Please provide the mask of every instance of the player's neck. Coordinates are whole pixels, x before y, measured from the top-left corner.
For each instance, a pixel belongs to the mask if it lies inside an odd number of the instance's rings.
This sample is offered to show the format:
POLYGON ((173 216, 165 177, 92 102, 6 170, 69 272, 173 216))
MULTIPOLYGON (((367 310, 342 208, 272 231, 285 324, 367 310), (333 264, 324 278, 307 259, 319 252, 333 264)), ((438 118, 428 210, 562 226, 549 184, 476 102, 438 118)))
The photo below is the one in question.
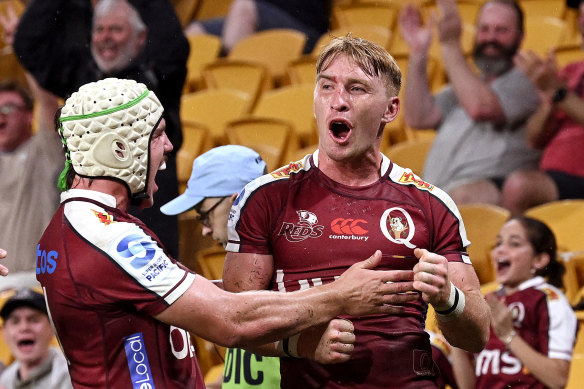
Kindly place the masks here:
POLYGON ((319 155, 319 169, 329 178, 336 182, 344 185, 357 187, 370 185, 378 181, 380 177, 381 156, 363 157, 355 160, 337 161, 331 159, 323 153, 319 155))

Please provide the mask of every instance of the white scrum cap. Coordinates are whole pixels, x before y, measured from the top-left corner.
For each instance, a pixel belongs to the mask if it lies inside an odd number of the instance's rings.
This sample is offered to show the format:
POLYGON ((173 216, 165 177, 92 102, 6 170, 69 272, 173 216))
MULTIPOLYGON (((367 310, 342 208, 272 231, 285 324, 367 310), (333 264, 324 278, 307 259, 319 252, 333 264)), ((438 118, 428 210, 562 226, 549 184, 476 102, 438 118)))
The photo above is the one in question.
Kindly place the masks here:
POLYGON ((84 85, 67 99, 60 115, 60 133, 67 150, 66 172, 71 166, 79 176, 91 178, 107 177, 120 180, 126 184, 132 197, 145 197, 149 162, 149 146, 151 135, 161 119, 163 112, 163 107, 154 92, 148 90, 146 86, 133 80, 108 78, 96 82, 92 82, 84 85))

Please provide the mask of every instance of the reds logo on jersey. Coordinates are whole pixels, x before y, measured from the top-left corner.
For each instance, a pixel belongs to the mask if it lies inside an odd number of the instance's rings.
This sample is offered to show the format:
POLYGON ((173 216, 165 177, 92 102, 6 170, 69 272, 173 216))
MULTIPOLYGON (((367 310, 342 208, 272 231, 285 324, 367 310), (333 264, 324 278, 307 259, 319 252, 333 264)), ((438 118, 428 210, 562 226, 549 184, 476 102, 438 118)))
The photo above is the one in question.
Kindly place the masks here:
POLYGON ((308 238, 317 238, 322 235, 324 227, 323 225, 318 225, 318 217, 313 213, 306 210, 301 210, 296 212, 299 218, 298 224, 284 222, 282 225, 278 235, 284 235, 289 242, 297 242, 302 241, 308 238))

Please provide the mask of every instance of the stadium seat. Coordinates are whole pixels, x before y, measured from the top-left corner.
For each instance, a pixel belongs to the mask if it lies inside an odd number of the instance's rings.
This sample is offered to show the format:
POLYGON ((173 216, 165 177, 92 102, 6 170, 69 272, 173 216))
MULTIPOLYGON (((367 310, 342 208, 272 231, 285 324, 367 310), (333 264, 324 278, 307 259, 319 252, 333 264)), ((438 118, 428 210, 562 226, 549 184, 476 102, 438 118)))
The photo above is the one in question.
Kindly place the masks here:
POLYGON ((311 54, 317 58, 322 50, 333 38, 345 36, 350 33, 354 37, 362 38, 376 43, 387 49, 389 49, 392 37, 392 30, 386 27, 373 24, 367 24, 364 23, 360 24, 351 24, 333 29, 323 34, 316 43, 311 54))
POLYGON ((226 252, 224 248, 220 246, 213 246, 197 252, 197 264, 200 274, 210 280, 222 280, 223 268, 226 252))
POLYGON ((195 14, 199 5, 200 0, 170 0, 175 10, 175 12, 183 28, 185 28, 190 22, 194 20, 195 14))
POLYGON ((482 285, 495 281, 495 271, 491 261, 490 252, 496 241, 496 237, 500 229, 510 216, 509 211, 501 207, 489 204, 480 204, 467 204, 459 206, 459 210, 461 214, 466 230, 467 236, 471 243, 468 248, 468 252, 480 282, 482 285))
POLYGON ((230 7, 233 0, 199 0, 194 19, 201 20, 210 18, 223 17, 227 15, 230 7))
POLYGON ((190 51, 187 63, 187 78, 185 84, 184 90, 186 93, 193 92, 201 88, 201 72, 203 67, 207 64, 213 62, 218 59, 221 49, 222 44, 219 37, 209 34, 202 34, 188 37, 190 47, 190 51))
POLYGON ((209 131, 204 125, 193 122, 184 121, 182 124, 183 136, 183 142, 181 147, 177 153, 176 159, 177 167, 177 176, 179 184, 179 194, 184 192, 192 170, 192 165, 195 158, 212 147, 212 141, 209 135, 209 131))
POLYGON ((526 16, 526 20, 531 18, 538 17, 548 17, 563 18, 565 10, 566 0, 519 0, 519 4, 523 11, 526 16))
POLYGON ((263 31, 256 32, 238 41, 228 54, 227 58, 231 60, 237 60, 254 62, 258 62, 265 65, 274 81, 276 87, 281 85, 284 79, 286 66, 290 62, 301 57, 307 39, 305 34, 297 30, 289 29, 271 29, 263 31))
POLYGON ((383 27, 393 32, 399 10, 399 6, 395 6, 388 2, 386 3, 367 2, 361 3, 360 2, 333 7, 332 24, 332 28, 349 27, 356 24, 369 24, 383 27))
MULTIPOLYGON (((526 18, 525 23, 525 33, 521 48, 523 50, 531 50, 540 55, 547 55, 550 50, 560 47, 565 38, 565 34, 567 33, 567 27, 565 21, 559 18, 548 16, 542 16, 538 17, 526 18)), ((529 0, 532 1, 540 1, 538 0, 529 0)))
POLYGON ((182 122, 192 122, 199 123, 207 127, 213 140, 213 146, 225 144, 224 128, 226 123, 230 121, 241 117, 249 112, 250 98, 249 94, 238 90, 228 89, 208 89, 187 94, 183 94, 180 113, 182 122))
POLYGON ((221 59, 203 66, 201 74, 204 87, 211 89, 220 89, 224 88, 240 90, 250 95, 250 110, 255 105, 260 96, 264 91, 272 88, 271 80, 267 69, 263 64, 255 62, 221 59))
POLYGON ((286 163, 285 159, 299 147, 299 143, 293 128, 289 122, 275 118, 247 117, 227 123, 225 130, 227 141, 232 144, 242 145, 250 148, 259 153, 266 163, 268 171, 272 171, 286 163))
POLYGON ((525 215, 545 222, 553 232, 556 238, 559 252, 565 260, 574 255, 584 253, 584 230, 583 226, 584 214, 584 200, 558 200, 530 208, 524 212, 525 215))
POLYGON ((317 142, 317 133, 313 109, 314 91, 314 85, 304 84, 286 86, 264 92, 259 100, 252 113, 252 116, 277 118, 290 122, 293 126, 295 132, 299 138, 301 147, 317 142))
POLYGON ((308 84, 314 87, 316 79, 316 66, 317 58, 311 55, 305 55, 291 62, 286 66, 287 82, 289 84, 297 85, 302 84, 308 84))
POLYGON ((421 139, 417 140, 413 140, 401 142, 390 146, 385 149, 385 153, 393 162, 402 167, 411 169, 416 175, 421 176, 427 155, 433 142, 433 139, 421 139))

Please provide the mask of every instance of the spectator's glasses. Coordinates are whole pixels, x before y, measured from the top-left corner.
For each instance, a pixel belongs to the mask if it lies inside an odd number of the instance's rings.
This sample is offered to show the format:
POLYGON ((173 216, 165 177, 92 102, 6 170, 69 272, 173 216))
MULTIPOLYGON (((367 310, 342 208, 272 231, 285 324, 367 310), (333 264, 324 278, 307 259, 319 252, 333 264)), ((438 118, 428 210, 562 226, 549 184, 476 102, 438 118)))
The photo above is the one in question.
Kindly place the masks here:
POLYGON ((23 106, 17 104, 11 103, 7 103, 9 104, 0 105, 0 113, 4 115, 9 115, 15 112, 23 109, 23 106))
POLYGON ((222 198, 206 211, 201 211, 196 209, 196 210, 198 214, 198 218, 197 220, 204 226, 208 228, 210 228, 209 219, 210 214, 228 197, 222 197, 222 198))

